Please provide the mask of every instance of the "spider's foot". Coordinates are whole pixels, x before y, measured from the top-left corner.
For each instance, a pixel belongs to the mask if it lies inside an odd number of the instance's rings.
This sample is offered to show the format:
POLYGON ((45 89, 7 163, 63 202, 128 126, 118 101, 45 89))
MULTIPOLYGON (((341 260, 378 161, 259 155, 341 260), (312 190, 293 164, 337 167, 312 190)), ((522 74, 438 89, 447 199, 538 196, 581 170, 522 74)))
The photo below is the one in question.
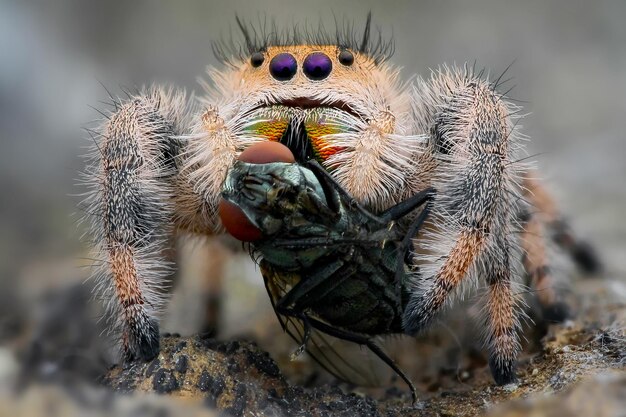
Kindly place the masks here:
POLYGON ((515 383, 517 379, 515 372, 515 360, 510 359, 506 360, 501 359, 496 357, 496 355, 491 355, 489 359, 489 364, 492 375, 497 385, 505 385, 515 383))
POLYGON ((579 268, 583 271, 587 273, 596 273, 602 271, 602 264, 594 248, 589 244, 585 242, 578 242, 572 249, 571 255, 574 261, 579 268))
POLYGON ((127 341, 124 345, 124 362, 141 361, 146 362, 155 358, 158 354, 160 350, 160 342, 158 322, 153 319, 149 319, 144 327, 139 329, 133 329, 135 332, 129 331, 128 334, 123 338, 127 341))
POLYGON ((428 327, 433 318, 433 314, 432 311, 425 307, 425 298, 422 296, 412 296, 407 305, 404 311, 402 321, 402 327, 407 335, 414 336, 418 334, 428 327))
POLYGON ((542 308, 543 318, 544 323, 561 323, 571 317, 570 307, 564 302, 555 302, 542 308))

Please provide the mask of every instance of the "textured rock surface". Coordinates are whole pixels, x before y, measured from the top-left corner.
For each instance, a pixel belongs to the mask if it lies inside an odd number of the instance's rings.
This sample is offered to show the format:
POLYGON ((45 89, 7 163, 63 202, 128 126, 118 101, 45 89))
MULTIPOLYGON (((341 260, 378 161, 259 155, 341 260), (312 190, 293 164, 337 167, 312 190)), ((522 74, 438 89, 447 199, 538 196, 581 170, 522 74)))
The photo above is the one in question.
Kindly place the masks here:
MULTIPOLYGON (((494 387, 485 369, 476 372, 474 376, 450 389, 424 394, 416 406, 412 406, 407 395, 393 388, 375 398, 369 395, 343 392, 339 387, 326 385, 304 389, 287 382, 270 356, 251 343, 234 341, 218 342, 212 339, 169 337, 164 338, 162 351, 158 358, 149 363, 114 368, 107 376, 106 383, 117 391, 130 392, 157 392, 181 399, 195 399, 233 415, 372 416, 470 416, 488 414, 494 416, 516 416, 531 412, 553 414, 562 409, 577 410, 581 413, 568 415, 593 415, 582 412, 590 407, 601 409, 596 415, 617 416, 626 405, 626 374, 622 372, 626 361, 626 343, 619 329, 595 327, 600 323, 584 325, 576 321, 563 326, 552 326, 549 333, 542 340, 543 350, 520 363, 519 384, 502 387, 494 387)), ((626 311, 623 306, 612 309, 609 317, 624 316, 626 311)))

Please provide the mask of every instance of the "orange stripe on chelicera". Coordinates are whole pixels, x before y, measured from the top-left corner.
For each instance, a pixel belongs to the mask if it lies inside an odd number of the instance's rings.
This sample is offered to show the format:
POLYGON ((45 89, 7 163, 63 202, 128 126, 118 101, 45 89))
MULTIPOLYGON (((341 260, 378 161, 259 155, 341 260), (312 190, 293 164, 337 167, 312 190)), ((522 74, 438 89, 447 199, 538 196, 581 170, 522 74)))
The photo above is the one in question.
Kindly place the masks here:
MULTIPOLYGON (((327 135, 331 135, 344 132, 340 125, 333 123, 327 123, 324 117, 319 118, 315 115, 311 115, 304 121, 304 126, 316 157, 319 162, 325 161, 329 158, 337 153, 342 151, 345 147, 329 146, 328 141, 324 139, 327 135)), ((290 120, 287 118, 276 118, 269 120, 261 120, 248 126, 245 130, 251 134, 265 138, 269 141, 276 142, 280 141, 289 126, 290 120)))
POLYGON ((337 125, 332 125, 323 123, 316 120, 309 120, 305 122, 305 127, 307 134, 317 158, 322 162, 326 160, 333 155, 343 150, 343 147, 337 147, 329 146, 328 142, 323 138, 327 135, 341 133, 341 129, 337 128, 337 125))
POLYGON ((273 121, 260 122, 253 125, 250 129, 259 135, 271 141, 278 142, 286 131, 290 121, 284 120, 271 120, 273 121))

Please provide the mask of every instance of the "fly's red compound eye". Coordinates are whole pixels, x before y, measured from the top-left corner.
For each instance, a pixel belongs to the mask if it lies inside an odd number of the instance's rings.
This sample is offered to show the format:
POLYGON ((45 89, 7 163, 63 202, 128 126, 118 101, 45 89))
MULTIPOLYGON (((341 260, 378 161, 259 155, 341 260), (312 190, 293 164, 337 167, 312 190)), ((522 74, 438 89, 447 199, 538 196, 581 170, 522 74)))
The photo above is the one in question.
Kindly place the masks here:
MULTIPOLYGON (((218 214, 225 229, 234 237, 239 240, 246 242, 251 242, 256 241, 262 238, 262 232, 258 227, 254 225, 241 209, 235 204, 222 198, 219 203, 218 208, 218 214)), ((240 161, 252 164, 262 164, 276 162, 294 163, 295 159, 289 148, 279 143, 273 142, 262 142, 253 145, 243 151, 239 157, 240 161)))

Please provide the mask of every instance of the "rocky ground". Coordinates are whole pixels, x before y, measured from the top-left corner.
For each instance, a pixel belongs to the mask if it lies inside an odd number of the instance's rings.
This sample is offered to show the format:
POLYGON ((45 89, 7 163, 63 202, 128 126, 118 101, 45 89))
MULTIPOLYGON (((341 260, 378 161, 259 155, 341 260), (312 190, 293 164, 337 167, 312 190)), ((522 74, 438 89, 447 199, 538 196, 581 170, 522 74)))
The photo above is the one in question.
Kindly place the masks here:
POLYGON ((268 354, 249 342, 218 342, 213 339, 170 337, 165 338, 161 355, 150 363, 116 367, 106 376, 106 383, 118 392, 156 392, 184 401, 200 402, 223 411, 228 415, 343 416, 470 416, 482 415, 503 416, 525 415, 530 411, 547 413, 576 416, 599 415, 616 416, 626 411, 626 374, 618 371, 626 364, 625 339, 617 334, 572 324, 556 327, 545 338, 544 351, 524 361, 520 368, 519 384, 495 388, 485 371, 463 382, 459 382, 457 387, 423 395, 419 402, 413 406, 408 397, 395 389, 389 390, 380 398, 374 399, 361 391, 346 393, 338 387, 329 385, 307 389, 287 383, 276 363, 268 354))
POLYGON ((531 411, 539 415, 599 415, 616 416, 626 414, 626 341, 623 328, 616 325, 626 320, 626 306, 622 304, 605 305, 600 318, 597 308, 587 310, 581 318, 561 325, 552 325, 540 340, 541 348, 535 353, 527 352, 520 365, 518 384, 501 387, 494 386, 485 367, 462 369, 453 374, 442 369, 438 380, 419 384, 420 400, 413 406, 405 389, 394 388, 383 391, 351 390, 343 385, 331 384, 306 388, 289 383, 274 360, 254 343, 239 341, 219 342, 214 339, 197 337, 164 337, 162 353, 156 360, 146 364, 136 364, 112 369, 106 378, 106 384, 121 392, 158 392, 183 401, 198 401, 232 415, 373 416, 474 416, 478 415, 507 416, 528 415, 531 411))
MULTIPOLYGON (((1 307, 13 312, 0 322, 3 347, 0 352, 0 416, 41 415, 134 415, 333 416, 519 416, 527 415, 626 416, 626 286, 621 278, 604 273, 599 277, 575 278, 570 299, 577 316, 563 324, 527 325, 525 349, 520 359, 517 384, 503 387, 494 386, 476 336, 476 329, 468 325, 472 310, 461 309, 460 314, 447 317, 429 333, 417 339, 400 340, 390 346, 400 366, 410 375, 418 390, 419 401, 413 405, 406 387, 397 377, 377 388, 366 388, 336 381, 304 356, 295 362, 288 359, 296 345, 283 335, 270 311, 233 316, 253 304, 248 295, 242 295, 223 307, 228 320, 222 324, 232 331, 236 322, 249 324, 235 336, 223 329, 220 339, 198 335, 163 334, 161 354, 152 362, 110 366, 114 361, 109 343, 93 319, 98 313, 94 303, 87 303, 89 285, 74 283, 62 286, 38 300, 39 313, 20 311, 14 300, 6 300, 1 307)), ((237 288, 251 289, 250 285, 233 278, 224 291, 237 293, 237 288)), ((178 328, 175 319, 164 328, 178 328)), ((265 301, 266 295, 261 292, 254 296, 265 301)), ((190 317, 179 310, 180 318, 190 317)))

